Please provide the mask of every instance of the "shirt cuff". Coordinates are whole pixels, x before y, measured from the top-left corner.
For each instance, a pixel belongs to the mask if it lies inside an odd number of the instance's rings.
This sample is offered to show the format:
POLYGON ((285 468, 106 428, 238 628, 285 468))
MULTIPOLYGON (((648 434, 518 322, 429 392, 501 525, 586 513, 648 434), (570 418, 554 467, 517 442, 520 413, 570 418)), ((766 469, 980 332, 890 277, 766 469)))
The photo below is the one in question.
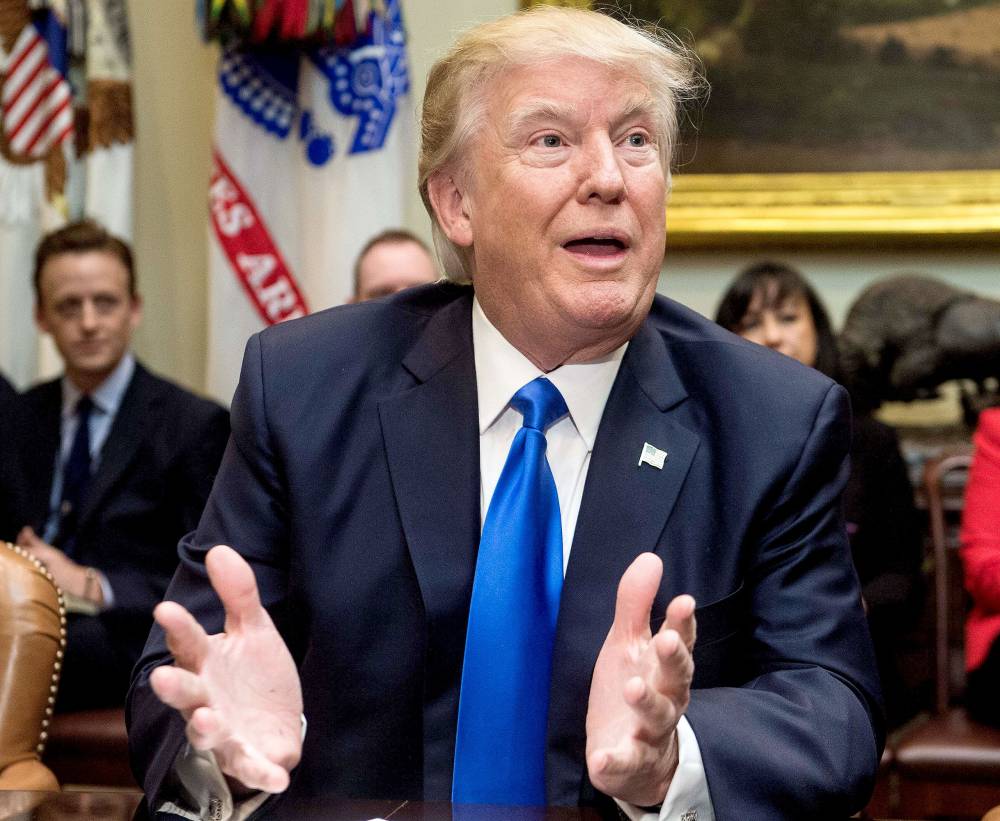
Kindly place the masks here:
POLYGON ((103 601, 101 608, 103 610, 110 609, 114 604, 114 593, 109 581, 103 572, 95 568, 94 571, 102 591, 103 601))
POLYGON ((682 716, 677 725, 678 764, 664 801, 659 810, 639 807, 615 799, 623 814, 631 821, 715 821, 714 809, 709 792, 699 745, 694 732, 686 718, 682 716))
MULTIPOLYGON (((183 792, 186 806, 180 806, 170 800, 156 808, 156 812, 169 812, 191 821, 244 821, 270 797, 270 793, 258 792, 238 804, 234 804, 232 793, 213 752, 197 751, 188 744, 174 762, 173 775, 183 792)), ((301 714, 301 737, 304 741, 307 728, 305 716, 301 714)))
POLYGON ((187 745, 174 764, 173 774, 186 800, 183 806, 169 802, 157 808, 157 812, 171 812, 191 821, 235 821, 245 817, 268 797, 263 793, 253 796, 237 809, 253 805, 245 814, 235 813, 231 791, 213 753, 198 751, 187 745))

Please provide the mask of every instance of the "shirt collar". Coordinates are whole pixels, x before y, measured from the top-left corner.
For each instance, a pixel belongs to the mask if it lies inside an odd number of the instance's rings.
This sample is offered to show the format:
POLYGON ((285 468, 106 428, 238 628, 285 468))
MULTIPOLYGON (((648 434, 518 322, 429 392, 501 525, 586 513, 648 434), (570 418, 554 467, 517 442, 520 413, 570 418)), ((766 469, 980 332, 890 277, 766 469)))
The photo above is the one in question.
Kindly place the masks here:
MULTIPOLYGON (((115 368, 90 396, 95 408, 105 414, 112 416, 116 414, 135 370, 135 360, 131 352, 126 352, 115 368)), ((62 377, 62 415, 65 420, 73 415, 82 393, 67 376, 62 377)))
POLYGON ((586 444, 588 451, 592 451, 603 411, 629 342, 606 355, 590 362, 563 365, 546 374, 514 347, 487 318, 478 301, 474 298, 472 314, 472 324, 479 413, 479 430, 482 435, 506 409, 512 396, 523 386, 539 376, 545 375, 559 390, 565 401, 573 422, 586 444))

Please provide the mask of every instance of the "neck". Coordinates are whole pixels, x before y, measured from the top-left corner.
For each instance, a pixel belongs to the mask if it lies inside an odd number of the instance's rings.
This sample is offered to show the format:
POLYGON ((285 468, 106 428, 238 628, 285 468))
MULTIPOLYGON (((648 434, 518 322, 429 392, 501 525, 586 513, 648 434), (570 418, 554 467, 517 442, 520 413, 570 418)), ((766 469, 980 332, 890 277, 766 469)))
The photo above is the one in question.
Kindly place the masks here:
POLYGON ((489 320, 508 342, 545 374, 563 365, 591 362, 609 354, 625 344, 636 332, 644 317, 640 316, 618 327, 610 328, 586 329, 581 333, 580 329, 573 329, 572 333, 564 332, 554 326, 536 330, 519 321, 497 322, 483 305, 484 312, 489 320))
POLYGON ((87 372, 83 373, 66 370, 66 378, 82 393, 86 395, 91 395, 103 384, 115 369, 110 370, 96 373, 87 372))

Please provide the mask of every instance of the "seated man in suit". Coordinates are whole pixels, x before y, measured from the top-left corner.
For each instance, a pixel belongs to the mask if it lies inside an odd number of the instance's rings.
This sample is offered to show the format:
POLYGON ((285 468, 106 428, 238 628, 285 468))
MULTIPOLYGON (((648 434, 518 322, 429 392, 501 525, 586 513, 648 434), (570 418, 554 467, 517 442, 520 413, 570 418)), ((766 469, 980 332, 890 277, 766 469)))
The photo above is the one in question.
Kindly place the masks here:
POLYGON ((148 372, 130 352, 130 341, 142 314, 129 247, 93 222, 74 223, 45 237, 37 249, 34 279, 37 326, 51 335, 66 367, 62 378, 29 389, 18 401, 20 422, 15 440, 21 467, 20 490, 16 541, 43 562, 79 612, 68 615, 67 642, 57 709, 75 709, 123 704, 130 674, 152 620, 152 609, 161 598, 177 562, 176 541, 197 524, 229 434, 226 410, 148 372))
POLYGON ((354 291, 351 302, 359 302, 390 295, 406 288, 433 282, 439 278, 436 266, 428 248, 415 234, 402 229, 389 229, 378 234, 368 241, 358 256, 354 266, 354 291))
POLYGON ((665 246, 664 217, 679 104, 700 81, 683 50, 598 13, 543 6, 473 28, 431 70, 423 106, 420 182, 450 282, 409 290, 387 299, 342 307, 270 328, 250 340, 233 408, 233 435, 199 528, 181 544, 181 561, 136 674, 128 705, 133 762, 154 812, 240 818, 264 800, 266 817, 301 817, 317 796, 446 799, 459 803, 595 805, 609 817, 749 820, 845 818, 866 803, 884 741, 875 664, 839 508, 850 434, 847 395, 823 374, 737 337, 655 292, 665 246))

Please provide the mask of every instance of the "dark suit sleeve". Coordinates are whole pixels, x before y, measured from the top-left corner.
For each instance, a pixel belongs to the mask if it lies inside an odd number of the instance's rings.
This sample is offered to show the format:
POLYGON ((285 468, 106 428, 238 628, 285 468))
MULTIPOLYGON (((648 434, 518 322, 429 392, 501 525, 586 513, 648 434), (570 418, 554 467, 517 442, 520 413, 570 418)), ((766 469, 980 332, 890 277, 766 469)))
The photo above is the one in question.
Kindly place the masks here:
MULTIPOLYGON (((274 606, 285 590, 283 558, 287 532, 281 478, 275 454, 271 451, 264 409, 259 340, 255 336, 248 344, 241 379, 232 407, 232 436, 224 454, 219 471, 197 530, 182 540, 179 547, 180 563, 165 598, 182 602, 210 634, 222 631, 224 615, 218 599, 207 580, 203 557, 212 546, 223 541, 239 550, 254 568, 264 606, 274 606)), ((134 673, 126 707, 132 765, 153 808, 158 807, 169 792, 169 778, 175 758, 185 743, 183 720, 177 712, 161 703, 149 687, 148 674, 157 666, 172 661, 160 628, 155 625, 134 673)))
POLYGON ((229 436, 229 415, 220 405, 184 393, 182 404, 167 411, 178 415, 157 434, 170 440, 161 447, 170 457, 163 459, 163 474, 156 479, 164 489, 156 500, 156 510, 147 517, 151 531, 162 527, 164 531, 147 533, 151 553, 164 558, 154 566, 152 561, 141 563, 110 562, 98 565, 107 578, 113 591, 115 611, 120 615, 137 614, 147 618, 153 606, 160 601, 176 563, 173 545, 180 536, 195 530, 203 512, 229 436), (151 548, 172 539, 169 551, 151 548))
POLYGON ((750 678, 741 686, 693 690, 687 716, 697 736, 718 821, 771 821, 776 818, 846 818, 867 800, 883 742, 881 711, 874 662, 840 512, 840 494, 846 479, 849 426, 846 394, 836 385, 827 392, 801 454, 776 503, 764 515, 756 547, 750 551, 745 582, 752 621, 748 663, 750 678))

